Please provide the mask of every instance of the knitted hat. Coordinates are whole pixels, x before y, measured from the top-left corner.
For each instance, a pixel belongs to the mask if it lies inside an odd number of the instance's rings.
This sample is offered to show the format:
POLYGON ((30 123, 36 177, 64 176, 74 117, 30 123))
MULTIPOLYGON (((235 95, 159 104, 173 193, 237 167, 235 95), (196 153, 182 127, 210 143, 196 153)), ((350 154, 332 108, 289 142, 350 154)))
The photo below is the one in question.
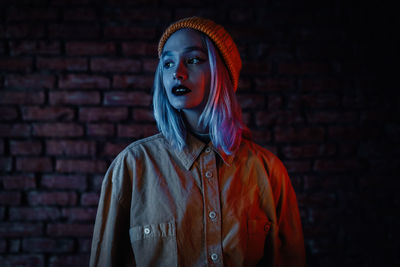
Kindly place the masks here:
POLYGON ((233 85, 234 91, 236 91, 238 85, 239 75, 241 68, 242 64, 239 52, 232 38, 229 34, 223 27, 208 19, 203 18, 199 17, 190 17, 178 21, 170 25, 165 31, 161 37, 159 42, 158 49, 158 54, 161 58, 162 51, 165 44, 169 37, 175 32, 183 28, 189 28, 194 29, 203 33, 209 37, 213 42, 219 51, 225 64, 227 68, 233 85))

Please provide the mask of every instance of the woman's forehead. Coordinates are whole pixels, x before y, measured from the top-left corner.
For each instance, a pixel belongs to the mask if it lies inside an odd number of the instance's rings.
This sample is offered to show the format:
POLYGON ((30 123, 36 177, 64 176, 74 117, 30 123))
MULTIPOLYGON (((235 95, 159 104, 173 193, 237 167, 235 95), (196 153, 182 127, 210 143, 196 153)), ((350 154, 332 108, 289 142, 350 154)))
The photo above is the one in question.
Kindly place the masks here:
POLYGON ((183 52, 189 50, 196 50, 196 48, 205 52, 205 46, 203 37, 201 33, 195 30, 186 28, 185 29, 181 29, 172 34, 165 44, 163 50, 163 54, 174 52, 183 52))

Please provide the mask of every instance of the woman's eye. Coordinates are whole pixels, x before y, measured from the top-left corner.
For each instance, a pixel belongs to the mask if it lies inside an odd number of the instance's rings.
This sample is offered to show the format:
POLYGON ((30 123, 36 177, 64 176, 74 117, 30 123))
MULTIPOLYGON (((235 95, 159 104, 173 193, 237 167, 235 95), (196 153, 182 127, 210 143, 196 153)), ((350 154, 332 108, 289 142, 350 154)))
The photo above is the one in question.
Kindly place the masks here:
POLYGON ((190 64, 199 64, 201 61, 201 59, 197 57, 193 57, 195 58, 189 58, 187 62, 190 64))
POLYGON ((167 61, 165 62, 164 63, 164 68, 168 68, 167 69, 171 67, 172 67, 173 63, 174 62, 167 61))

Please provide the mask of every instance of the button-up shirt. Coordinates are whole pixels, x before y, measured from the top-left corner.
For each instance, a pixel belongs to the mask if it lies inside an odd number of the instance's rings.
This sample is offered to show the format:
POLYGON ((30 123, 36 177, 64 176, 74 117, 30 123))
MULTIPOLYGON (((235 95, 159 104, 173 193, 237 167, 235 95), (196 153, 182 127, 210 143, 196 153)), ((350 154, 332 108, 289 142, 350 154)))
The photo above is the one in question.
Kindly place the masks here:
POLYGON ((305 266, 303 237, 296 197, 286 170, 280 160, 269 151, 244 138, 235 154, 228 155, 213 147, 212 143, 205 144, 190 134, 187 138, 187 146, 182 150, 175 150, 161 133, 133 143, 117 156, 107 172, 103 181, 92 243, 90 266, 257 266, 305 266))

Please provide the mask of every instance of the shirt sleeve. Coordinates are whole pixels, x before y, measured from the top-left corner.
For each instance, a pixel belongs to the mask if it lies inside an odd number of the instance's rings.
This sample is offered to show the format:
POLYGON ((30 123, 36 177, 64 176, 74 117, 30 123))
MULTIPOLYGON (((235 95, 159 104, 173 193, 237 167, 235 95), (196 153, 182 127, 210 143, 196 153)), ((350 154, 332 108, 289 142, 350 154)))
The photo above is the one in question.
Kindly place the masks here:
POLYGON ((276 212, 278 233, 275 239, 273 251, 269 250, 264 257, 270 263, 266 266, 286 267, 293 266, 302 267, 306 267, 304 240, 300 215, 295 192, 293 188, 286 169, 283 164, 278 158, 274 157, 272 160, 270 168, 270 181, 272 189, 276 212))
POLYGON ((129 169, 123 156, 118 156, 111 165, 106 174, 103 181, 93 234, 90 261, 90 267, 105 266, 109 267, 114 266, 135 266, 129 236, 130 214, 131 188, 131 182, 129 173, 129 169))

